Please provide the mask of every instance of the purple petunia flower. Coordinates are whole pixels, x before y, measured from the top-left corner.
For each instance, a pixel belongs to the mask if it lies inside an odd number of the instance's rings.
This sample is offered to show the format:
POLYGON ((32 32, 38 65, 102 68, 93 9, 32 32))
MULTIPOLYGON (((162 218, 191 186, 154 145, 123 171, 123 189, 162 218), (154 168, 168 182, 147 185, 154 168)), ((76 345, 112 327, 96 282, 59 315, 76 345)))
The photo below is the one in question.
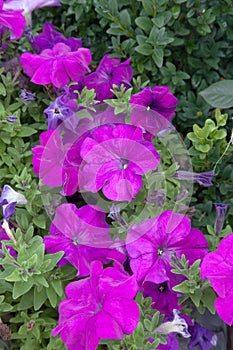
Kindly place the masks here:
POLYGON ((79 278, 89 274, 91 261, 100 260, 104 263, 108 263, 112 260, 116 260, 123 263, 125 259, 125 255, 121 253, 116 249, 118 243, 112 241, 109 235, 109 227, 105 220, 105 214, 99 207, 86 205, 78 209, 72 204, 63 204, 57 208, 55 217, 52 223, 50 230, 51 235, 43 237, 47 253, 54 253, 60 251, 64 251, 64 256, 58 265, 63 265, 69 262, 77 269, 79 278))
POLYGON ((82 47, 82 40, 78 38, 70 37, 72 38, 65 38, 63 34, 59 32, 56 32, 55 27, 53 24, 46 22, 44 25, 42 33, 38 35, 33 37, 33 41, 31 43, 32 48, 38 53, 42 52, 45 49, 52 49, 55 44, 59 43, 63 43, 70 47, 72 51, 76 51, 80 48, 82 47))
POLYGON ((16 204, 27 204, 27 201, 24 195, 13 190, 9 185, 4 185, 0 199, 0 206, 2 206, 3 214, 4 218, 6 219, 14 215, 15 213, 15 208, 16 204))
POLYGON ((0 1, 0 26, 2 26, 10 30, 10 39, 12 40, 16 40, 22 36, 26 22, 21 10, 17 10, 17 8, 8 9, 5 5, 6 3, 1 0, 0 1))
POLYGON ((233 263, 233 252, 232 248, 233 242, 233 233, 228 235, 228 236, 221 240, 217 251, 208 253, 204 259, 201 265, 201 276, 203 279, 208 278, 213 288, 218 295, 218 297, 215 302, 215 308, 220 317, 229 325, 233 325, 233 263))
POLYGON ((218 203, 214 203, 216 210, 216 219, 214 227, 215 231, 216 236, 217 235, 221 232, 224 222, 226 212, 229 206, 229 204, 218 203))
POLYGON ((85 74, 90 71, 88 67, 91 61, 91 54, 89 49, 84 48, 80 48, 76 51, 71 51, 71 48, 63 43, 58 43, 51 49, 47 49, 43 50, 40 54, 25 53, 21 55, 20 62, 22 66, 24 71, 28 76, 32 78, 31 81, 37 84, 43 85, 51 83, 56 87, 59 88, 66 85, 71 81, 77 81, 85 74))
MULTIPOLYGON (((1 242, 4 240, 10 240, 10 239, 6 233, 6 231, 2 228, 1 224, 0 227, 0 254, 3 259, 4 257, 4 252, 2 250, 2 244, 1 242)), ((6 245, 6 249, 7 248, 9 252, 12 257, 16 257, 17 255, 16 251, 10 246, 6 245)))
POLYGON ((95 261, 92 265, 90 278, 72 282, 66 286, 66 292, 67 298, 62 300, 59 306, 59 322, 57 327, 51 331, 53 336, 59 335, 63 341, 70 350, 96 350, 101 339, 118 339, 123 340, 125 334, 131 334, 137 326, 140 316, 139 308, 133 299, 137 291, 137 284, 135 278, 126 274, 118 267, 109 267, 103 270, 101 262, 95 261))
POLYGON ((189 326, 188 330, 190 331, 191 337, 190 341, 188 345, 188 350, 192 350, 192 349, 197 347, 198 346, 200 350, 209 350, 214 346, 216 346, 217 342, 217 335, 212 332, 206 328, 197 323, 196 322, 193 326, 189 326))
POLYGON ((23 13, 27 21, 27 24, 31 25, 31 13, 36 9, 47 6, 61 6, 59 0, 6 0, 4 3, 4 10, 23 10, 23 13))
POLYGON ((168 344, 159 344, 159 346, 155 349, 158 350, 178 350, 180 349, 178 339, 177 341, 176 334, 174 333, 170 333, 166 339, 167 343, 168 344))
POLYGON ((47 120, 48 124, 48 129, 55 129, 63 122, 74 114, 77 110, 77 104, 66 95, 62 95, 58 97, 44 110, 44 114, 47 120))
POLYGON ((122 63, 119 62, 122 61, 118 58, 109 58, 109 53, 103 57, 96 71, 85 77, 84 81, 84 85, 89 89, 95 88, 96 94, 96 99, 101 102, 106 99, 110 99, 114 97, 114 94, 110 91, 113 87, 113 84, 120 86, 122 83, 127 89, 131 86, 130 82, 132 78, 132 69, 129 64, 130 64, 130 59, 129 59, 122 63))
POLYGON ((170 264, 174 251, 179 259, 184 253, 190 265, 198 259, 202 259, 207 252, 208 244, 204 235, 201 231, 191 228, 190 219, 183 215, 175 213, 171 210, 167 210, 156 217, 146 220, 138 225, 132 225, 128 233, 126 240, 126 248, 129 255, 131 268, 138 282, 143 285, 146 282, 151 282, 156 284, 160 284, 168 281, 170 288, 177 284, 177 276, 171 272, 172 268, 170 264))
POLYGON ((157 86, 152 88, 146 87, 140 92, 136 94, 131 96, 130 105, 131 103, 132 109, 130 119, 132 124, 134 125, 143 127, 145 130, 153 135, 155 135, 160 131, 165 129, 169 127, 169 122, 171 118, 175 116, 175 111, 178 101, 176 97, 170 92, 170 88, 167 86, 157 86))
POLYGON ((212 180, 213 182, 214 171, 211 171, 199 173, 184 171, 178 171, 172 176, 179 179, 180 180, 190 180, 195 181, 201 185, 208 187, 213 185, 212 180))
POLYGON ((80 189, 84 189, 95 193, 102 188, 104 195, 109 199, 119 201, 132 201, 142 186, 142 176, 151 170, 155 170, 159 163, 160 157, 152 143, 147 141, 143 141, 143 135, 142 130, 131 125, 119 124, 110 126, 108 125, 99 127, 92 132, 90 136, 85 139, 82 144, 80 154, 83 159, 83 163, 79 175, 79 183, 80 189))
POLYGON ((167 315, 172 315, 173 311, 173 309, 180 309, 182 305, 178 305, 178 302, 179 298, 182 294, 172 291, 169 287, 169 286, 168 282, 164 282, 160 284, 157 284, 149 282, 145 282, 142 289, 144 298, 145 297, 151 297, 153 302, 152 307, 153 308, 160 311, 160 313, 167 315))

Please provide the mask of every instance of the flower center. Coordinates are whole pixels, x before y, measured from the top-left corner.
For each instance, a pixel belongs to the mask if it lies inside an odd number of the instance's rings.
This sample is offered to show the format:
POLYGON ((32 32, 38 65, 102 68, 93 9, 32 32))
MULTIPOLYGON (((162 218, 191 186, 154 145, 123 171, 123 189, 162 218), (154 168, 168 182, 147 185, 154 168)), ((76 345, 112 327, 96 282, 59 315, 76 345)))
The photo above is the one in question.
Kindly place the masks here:
POLYGON ((58 107, 57 106, 54 110, 55 115, 56 114, 60 114, 60 111, 58 107))
POLYGON ((162 293, 163 292, 165 291, 166 287, 165 283, 161 284, 158 288, 158 291, 162 293))
POLYGON ((158 248, 157 252, 159 256, 163 256, 162 255, 164 251, 160 248, 158 248))
POLYGON ((120 161, 120 166, 119 166, 121 170, 125 170, 128 166, 129 165, 129 161, 127 159, 123 158, 121 158, 120 161))

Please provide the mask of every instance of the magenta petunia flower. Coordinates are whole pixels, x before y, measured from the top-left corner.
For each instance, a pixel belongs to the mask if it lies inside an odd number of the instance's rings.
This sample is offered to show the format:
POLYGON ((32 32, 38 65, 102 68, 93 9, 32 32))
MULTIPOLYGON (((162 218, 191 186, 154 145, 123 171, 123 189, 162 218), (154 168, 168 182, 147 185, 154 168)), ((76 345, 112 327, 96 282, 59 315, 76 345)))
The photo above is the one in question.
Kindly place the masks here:
POLYGON ((208 246, 207 240, 202 232, 196 229, 191 229, 190 219, 184 215, 175 213, 171 210, 167 210, 154 218, 148 219, 138 225, 133 225, 129 231, 126 240, 126 248, 129 255, 131 268, 136 278, 140 284, 147 282, 152 282, 158 284, 168 281, 170 288, 177 284, 177 276, 171 272, 172 268, 170 264, 174 252, 179 259, 184 254, 190 265, 198 259, 202 259, 207 252, 208 246))
POLYGON ((201 276, 203 279, 208 278, 213 288, 218 295, 218 297, 215 302, 215 306, 216 310, 221 318, 229 325, 233 325, 233 263, 233 252, 232 248, 233 242, 233 233, 231 233, 221 241, 218 247, 218 250, 214 252, 210 252, 204 259, 201 265, 201 276))
POLYGON ((63 341, 70 350, 96 350, 101 339, 118 339, 123 340, 125 334, 131 334, 137 326, 140 316, 139 308, 133 299, 137 292, 137 284, 135 278, 126 274, 117 266, 113 267, 109 267, 103 270, 101 262, 95 261, 92 265, 90 278, 85 279, 70 283, 66 288, 66 292, 67 298, 62 300, 59 306, 59 322, 57 327, 51 331, 53 336, 59 335, 63 341))
POLYGON ((12 40, 16 40, 22 36, 26 22, 21 10, 17 10, 17 8, 8 9, 5 7, 5 3, 1 0, 0 1, 0 26, 2 26, 10 30, 10 39, 12 40))
POLYGON ((170 88, 167 86, 157 86, 152 88, 146 87, 140 92, 136 94, 131 96, 130 105, 131 103, 132 110, 130 118, 132 124, 134 125, 143 127, 145 130, 153 135, 156 135, 160 131, 169 127, 169 122, 173 116, 174 117, 176 108, 178 101, 176 97, 170 92, 170 88))
POLYGON ((33 10, 43 7, 48 6, 48 7, 53 6, 61 6, 59 0, 6 0, 4 3, 4 10, 23 10, 23 13, 29 25, 31 22, 31 14, 33 10))
POLYGON ((132 69, 129 64, 130 64, 130 59, 129 59, 122 63, 119 62, 122 61, 118 58, 109 58, 109 53, 103 57, 96 71, 85 77, 84 81, 84 85, 89 89, 95 88, 96 94, 96 99, 101 102, 106 99, 112 99, 115 95, 110 91, 113 87, 113 84, 120 86, 122 83, 127 89, 131 86, 130 82, 132 78, 133 72, 132 74, 132 69))
POLYGON ((99 207, 86 205, 79 209, 78 210, 74 204, 63 204, 57 208, 54 220, 53 219, 50 231, 51 235, 43 237, 47 253, 54 253, 60 251, 64 251, 64 255, 58 265, 63 265, 69 262, 78 270, 77 276, 81 277, 89 275, 91 261, 100 260, 104 263, 108 263, 112 260, 116 260, 123 263, 125 259, 125 255, 121 253, 116 249, 118 245, 120 246, 122 242, 113 242, 109 235, 109 227, 105 220, 106 215, 99 207))
POLYGON ((32 157, 33 169, 37 176, 42 179, 42 183, 48 186, 55 187, 63 186, 63 194, 68 196, 74 194, 79 189, 78 184, 79 164, 81 163, 81 159, 79 155, 79 144, 73 146, 68 144, 64 145, 58 131, 56 130, 49 130, 40 134, 40 145, 35 146, 32 150, 33 158, 32 157))
POLYGON ((159 164, 160 156, 156 151, 154 145, 150 142, 143 140, 143 134, 141 129, 130 125, 120 124, 114 125, 100 126, 94 130, 89 137, 84 140, 82 144, 80 154, 83 159, 83 163, 79 175, 79 183, 80 189, 84 189, 95 193, 102 188, 104 195, 109 199, 119 201, 132 201, 142 186, 142 176, 151 170, 155 170, 159 164))
POLYGON ((71 81, 77 81, 85 74, 90 71, 88 67, 91 61, 91 54, 89 49, 84 48, 80 48, 76 51, 71 51, 70 47, 63 43, 58 43, 51 49, 45 49, 39 54, 25 53, 21 55, 20 62, 22 66, 24 71, 28 76, 32 78, 31 81, 37 84, 43 85, 51 83, 58 88, 67 85, 71 81))
POLYGON ((82 47, 82 40, 78 38, 71 37, 67 39, 68 38, 65 38, 63 34, 59 32, 56 32, 55 27, 53 24, 46 22, 44 25, 42 33, 38 35, 33 37, 33 41, 31 43, 32 48, 38 53, 42 52, 45 49, 52 49, 54 45, 60 42, 65 44, 71 48, 71 51, 75 51, 82 47))

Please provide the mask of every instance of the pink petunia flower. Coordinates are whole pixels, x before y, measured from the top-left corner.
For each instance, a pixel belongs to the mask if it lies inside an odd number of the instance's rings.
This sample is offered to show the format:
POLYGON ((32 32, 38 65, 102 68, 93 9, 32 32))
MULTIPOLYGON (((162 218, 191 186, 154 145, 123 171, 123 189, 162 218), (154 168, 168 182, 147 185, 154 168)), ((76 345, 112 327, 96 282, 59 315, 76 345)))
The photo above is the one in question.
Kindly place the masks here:
POLYGON ((129 255, 131 268, 138 282, 142 284, 146 282, 150 282, 160 284, 168 281, 171 288, 177 284, 177 276, 171 272, 172 268, 170 264, 174 252, 179 259, 184 254, 190 265, 198 259, 202 259, 207 252, 208 246, 207 240, 202 232, 196 229, 191 229, 190 219, 184 215, 175 213, 171 210, 167 210, 154 218, 148 219, 138 225, 133 225, 129 231, 126 240, 126 248, 129 255))
POLYGON ((79 175, 79 183, 80 189, 84 189, 95 193, 102 188, 104 195, 109 199, 119 201, 132 201, 142 186, 142 176, 151 170, 155 170, 159 163, 160 157, 152 143, 143 140, 143 134, 141 128, 137 128, 131 125, 119 124, 115 125, 108 125, 97 128, 83 142, 80 153, 83 161, 79 175))
POLYGON ((71 81, 77 81, 85 74, 90 71, 88 67, 92 59, 91 54, 89 49, 84 48, 80 48, 76 51, 71 51, 71 48, 63 43, 58 43, 51 49, 45 49, 39 54, 25 53, 21 55, 20 62, 22 66, 24 71, 28 76, 32 78, 31 81, 37 84, 43 85, 51 83, 58 88, 67 85, 71 81))
POLYGON ((92 265, 90 278, 85 279, 70 283, 66 288, 66 292, 67 298, 62 300, 59 306, 59 322, 57 327, 51 331, 53 336, 59 335, 63 341, 70 350, 96 350, 101 339, 118 339, 123 340, 125 334, 131 334, 137 326, 140 316, 139 308, 133 299, 137 291, 137 284, 135 278, 126 274, 118 267, 109 267, 103 270, 102 264, 96 260, 92 265))
POLYGON ((86 205, 79 209, 78 210, 74 204, 63 204, 58 207, 50 229, 51 236, 44 236, 44 241, 47 252, 52 253, 60 251, 66 252, 59 263, 61 266, 69 262, 78 270, 77 276, 81 277, 89 275, 91 261, 100 260, 104 263, 108 263, 112 260, 116 260, 123 263, 125 259, 125 255, 119 252, 116 248, 122 242, 113 242, 110 237, 109 232, 109 227, 105 220, 105 214, 99 207, 86 205))
POLYGON ((31 24, 31 14, 33 10, 43 7, 48 6, 48 7, 53 6, 61 6, 59 0, 6 0, 4 3, 4 10, 23 10, 23 13, 27 21, 27 24, 31 24))
POLYGON ((114 94, 110 91, 113 87, 113 84, 120 86, 122 83, 127 89, 131 86, 130 82, 132 78, 133 72, 132 74, 132 69, 129 64, 130 64, 130 59, 126 60, 127 61, 121 63, 121 60, 118 58, 109 58, 109 53, 103 57, 96 71, 85 77, 84 82, 84 86, 87 86, 88 90, 94 88, 96 92, 96 99, 102 102, 103 100, 113 98, 114 94))
POLYGON ((233 252, 232 248, 233 242, 233 233, 231 233, 221 241, 218 247, 218 250, 214 252, 210 252, 203 260, 201 267, 201 277, 204 279, 208 278, 213 288, 218 295, 218 297, 215 302, 215 306, 216 310, 221 318, 229 325, 233 325, 233 259, 233 252))
POLYGON ((12 40, 16 40, 22 36, 26 22, 21 10, 17 10, 17 8, 15 8, 9 9, 5 8, 5 3, 1 0, 0 1, 0 26, 6 27, 6 28, 10 30, 10 39, 12 40))

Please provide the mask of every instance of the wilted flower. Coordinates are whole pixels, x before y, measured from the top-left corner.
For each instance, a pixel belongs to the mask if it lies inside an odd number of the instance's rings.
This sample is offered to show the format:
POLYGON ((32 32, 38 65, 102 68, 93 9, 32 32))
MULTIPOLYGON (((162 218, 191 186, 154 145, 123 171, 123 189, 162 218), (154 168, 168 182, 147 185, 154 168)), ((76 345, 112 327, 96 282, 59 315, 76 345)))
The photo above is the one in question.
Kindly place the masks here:
POLYGON ((131 86, 130 82, 132 78, 132 69, 129 64, 130 64, 130 59, 129 59, 122 63, 119 63, 122 61, 118 58, 109 58, 109 53, 103 57, 96 71, 85 77, 84 81, 84 85, 89 89, 95 88, 96 94, 96 99, 102 102, 103 100, 113 98, 114 94, 110 91, 113 87, 113 84, 120 86, 122 83, 127 89, 131 86))
POLYGON ((0 199, 0 206, 2 206, 3 214, 4 218, 6 219, 15 214, 15 208, 16 204, 27 204, 27 201, 24 195, 15 191, 8 185, 4 185, 0 199))
POLYGON ((13 115, 9 116, 8 117, 7 115, 6 120, 11 123, 15 123, 17 120, 18 119, 17 116, 13 115))
POLYGON ((108 125, 97 128, 83 141, 80 153, 83 160, 82 168, 79 175, 79 183, 80 189, 84 189, 95 193, 102 188, 103 193, 108 199, 120 201, 123 200, 132 201, 142 186, 142 176, 151 170, 155 170, 159 163, 160 157, 152 143, 147 141, 143 141, 143 137, 142 130, 131 125, 119 124, 110 126, 108 125))
POLYGON ((37 99, 36 98, 36 97, 34 93, 31 93, 31 92, 24 89, 21 89, 20 96, 19 96, 22 101, 27 104, 27 103, 32 101, 37 99))
POLYGON ((48 6, 59 6, 61 5, 59 1, 60 0, 6 0, 4 3, 4 10, 22 10, 25 17, 27 21, 27 24, 31 25, 31 14, 33 10, 43 7, 48 6))
POLYGON ((229 325, 233 325, 233 262, 233 252, 232 248, 233 244, 233 232, 226 237, 222 239, 218 247, 217 251, 208 253, 204 258, 201 267, 201 276, 203 279, 208 278, 213 288, 218 295, 218 297, 215 302, 215 308, 221 318, 229 325))
POLYGON ((62 33, 56 31, 54 25, 50 23, 46 22, 44 25, 42 33, 38 35, 33 37, 33 41, 31 43, 32 48, 38 53, 42 52, 45 49, 52 49, 55 44, 59 43, 63 43, 70 47, 71 51, 75 51, 82 47, 82 40, 78 38, 71 37, 66 39, 62 33))
POLYGON ((144 221, 138 225, 135 224, 131 226, 126 239, 126 248, 129 255, 131 268, 138 282, 143 285, 146 282, 151 282, 156 284, 160 284, 168 281, 170 288, 177 284, 177 275, 171 272, 172 268, 170 264, 174 251, 179 259, 184 254, 190 265, 198 259, 202 259, 207 252, 208 243, 203 233, 196 229, 191 228, 190 219, 183 215, 175 213, 171 210, 167 210, 156 217, 144 221))
POLYGON ((166 193, 164 191, 160 190, 154 190, 146 199, 146 203, 154 203, 156 206, 163 207, 164 204, 166 200, 166 193))
POLYGON ((118 222, 122 227, 127 228, 128 226, 128 225, 121 215, 120 213, 121 207, 119 206, 115 206, 117 205, 113 204, 108 215, 108 217, 109 217, 116 222, 118 222))
POLYGON ((190 331, 191 337, 190 341, 188 345, 188 350, 192 350, 192 349, 197 347, 198 345, 200 350, 210 350, 212 347, 217 345, 217 335, 212 332, 199 324, 195 322, 194 326, 189 326, 188 330, 190 331))
POLYGON ((20 62, 22 66, 24 71, 28 76, 32 78, 31 81, 37 84, 43 85, 53 83, 55 87, 59 88, 66 85, 71 81, 78 81, 80 77, 90 71, 88 67, 91 61, 91 54, 89 49, 84 48, 80 48, 76 51, 71 51, 71 48, 63 43, 58 43, 51 49, 45 49, 39 54, 25 53, 21 55, 20 62))
POLYGON ((229 206, 229 204, 218 203, 214 203, 216 210, 216 214, 217 214, 215 223, 214 228, 216 236, 217 235, 221 232, 224 222, 226 212, 229 206))
POLYGON ((2 26, 10 30, 10 39, 12 40, 16 40, 22 36, 26 22, 21 10, 17 10, 17 8, 11 8, 9 9, 5 7, 6 3, 1 0, 0 1, 0 26, 2 26))
POLYGON ((213 182, 214 171, 211 171, 199 173, 184 171, 178 171, 172 176, 181 180, 190 180, 195 181, 201 185, 208 187, 213 185, 212 180, 213 182))
POLYGON ((177 333, 181 335, 185 338, 189 338, 190 336, 189 332, 188 331, 188 325, 185 320, 179 316, 179 314, 178 310, 174 309, 173 311, 174 317, 173 321, 168 321, 163 323, 154 330, 154 333, 159 334, 164 334, 177 333))
POLYGON ((105 213, 98 207, 86 205, 79 209, 78 210, 74 204, 63 204, 58 207, 50 229, 51 236, 44 236, 44 241, 47 252, 52 253, 60 251, 64 251, 64 255, 58 265, 63 265, 69 262, 78 270, 77 275, 81 277, 89 275, 91 261, 100 260, 104 263, 107 263, 114 259, 123 263, 125 259, 125 255, 116 250, 116 245, 111 239, 109 235, 109 227, 105 220, 105 213))
POLYGON ((140 316, 139 308, 133 299, 138 289, 134 276, 129 276, 117 266, 113 267, 109 267, 103 270, 102 265, 99 261, 94 261, 91 267, 91 277, 67 284, 66 291, 67 298, 62 300, 59 306, 59 322, 57 327, 51 331, 53 336, 59 335, 63 341, 70 350, 96 350, 101 339, 118 339, 123 340, 125 334, 131 334, 137 326, 140 316))

